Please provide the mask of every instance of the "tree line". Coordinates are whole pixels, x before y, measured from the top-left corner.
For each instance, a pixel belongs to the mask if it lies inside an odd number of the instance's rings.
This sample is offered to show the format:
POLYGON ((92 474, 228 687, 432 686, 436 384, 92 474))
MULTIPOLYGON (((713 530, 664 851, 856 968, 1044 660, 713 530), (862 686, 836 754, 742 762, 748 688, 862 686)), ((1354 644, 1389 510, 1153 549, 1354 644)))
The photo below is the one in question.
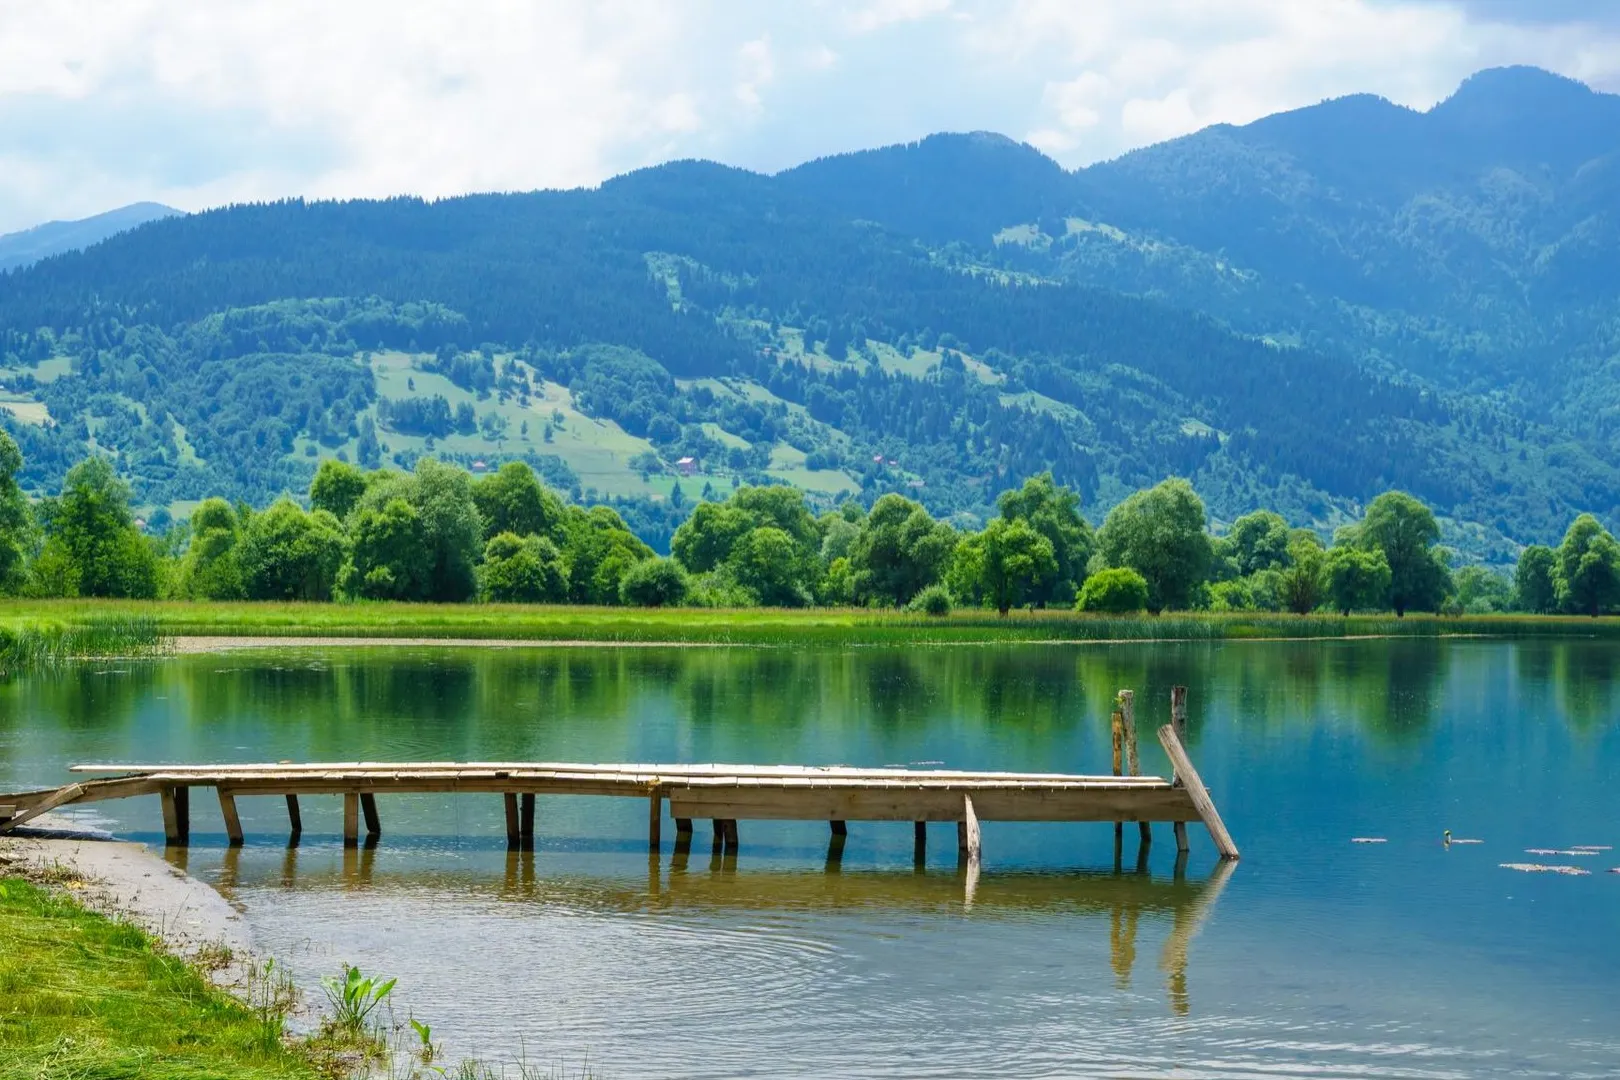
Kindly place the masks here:
POLYGON ((24 461, 14 441, 0 432, 0 589, 22 596, 282 600, 490 601, 656 606, 882 606, 942 614, 957 606, 995 609, 1066 608, 1105 613, 1175 610, 1256 611, 1530 612, 1599 615, 1620 610, 1620 544, 1589 514, 1575 520, 1559 547, 1526 547, 1512 579, 1479 566, 1451 569, 1433 512, 1406 492, 1388 492, 1370 502, 1361 521, 1336 531, 1331 543, 1269 511, 1253 511, 1213 536, 1203 504, 1186 479, 1173 478, 1124 499, 1094 528, 1081 511, 1079 495, 1043 472, 998 496, 995 516, 980 530, 959 530, 898 493, 815 513, 801 490, 783 486, 743 486, 723 501, 702 501, 673 533, 670 557, 658 557, 611 507, 568 504, 521 461, 480 476, 428 457, 408 472, 323 461, 302 503, 286 494, 262 509, 211 497, 160 536, 143 532, 133 514, 130 490, 105 457, 91 456, 70 468, 59 493, 31 505, 16 480, 24 461))

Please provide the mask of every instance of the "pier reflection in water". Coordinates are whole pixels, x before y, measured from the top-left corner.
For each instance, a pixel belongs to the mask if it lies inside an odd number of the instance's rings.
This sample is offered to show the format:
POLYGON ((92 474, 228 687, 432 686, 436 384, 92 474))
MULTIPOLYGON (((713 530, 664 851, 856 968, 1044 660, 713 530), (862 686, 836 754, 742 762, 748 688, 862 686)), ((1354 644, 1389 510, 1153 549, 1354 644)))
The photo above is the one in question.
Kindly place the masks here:
MULTIPOLYGON (((1191 942, 1209 917, 1238 864, 1218 859, 1204 877, 1188 877, 1188 854, 1178 853, 1170 877, 1152 875, 1144 847, 1128 869, 1118 861, 1112 870, 982 871, 977 863, 966 863, 954 871, 917 865, 908 871, 862 870, 846 873, 833 854, 845 838, 837 835, 830 844, 826 869, 739 869, 736 850, 705 852, 694 860, 686 848, 648 858, 645 889, 619 878, 546 877, 533 850, 509 850, 498 887, 487 877, 410 874, 377 880, 378 837, 343 850, 337 868, 324 853, 314 868, 299 871, 299 842, 285 846, 275 884, 281 888, 322 891, 408 888, 438 895, 447 905, 490 894, 503 903, 640 913, 692 911, 757 913, 770 911, 825 912, 871 911, 929 916, 958 911, 983 919, 1037 913, 1061 916, 1070 922, 1066 933, 1082 934, 1107 927, 1110 963, 1117 990, 1132 990, 1141 938, 1160 941, 1158 965, 1170 1009, 1177 1015, 1189 1015, 1188 974, 1191 942)), ((244 887, 241 846, 221 848, 217 885, 228 898, 244 887)), ((164 857, 183 872, 189 869, 187 848, 169 847, 164 857)))

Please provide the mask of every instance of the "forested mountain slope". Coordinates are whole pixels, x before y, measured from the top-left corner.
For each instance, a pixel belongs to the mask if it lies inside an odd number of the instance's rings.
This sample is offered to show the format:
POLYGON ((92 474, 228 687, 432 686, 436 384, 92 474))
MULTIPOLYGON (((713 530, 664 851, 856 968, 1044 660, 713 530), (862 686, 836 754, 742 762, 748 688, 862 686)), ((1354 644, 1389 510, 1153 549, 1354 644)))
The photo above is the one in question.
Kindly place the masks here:
POLYGON ((935 136, 916 144, 826 159, 771 177, 695 161, 626 174, 593 190, 459 198, 238 206, 161 222, 0 278, 0 404, 25 453, 28 483, 45 490, 88 448, 111 452, 150 506, 224 493, 257 501, 301 486, 324 455, 375 464, 430 453, 473 465, 527 457, 559 487, 623 500, 627 517, 658 543, 699 490, 777 478, 831 499, 901 490, 942 514, 980 515, 1010 481, 1046 468, 1083 492, 1093 518, 1131 489, 1187 474, 1223 520, 1261 505, 1327 530, 1386 487, 1406 487, 1448 515, 1448 540, 1475 555, 1504 560, 1517 543, 1553 538, 1579 509, 1615 520, 1620 494, 1609 437, 1616 307, 1617 101, 1539 72, 1484 72, 1429 114, 1359 97, 1188 137, 1074 174, 1000 135, 935 136))

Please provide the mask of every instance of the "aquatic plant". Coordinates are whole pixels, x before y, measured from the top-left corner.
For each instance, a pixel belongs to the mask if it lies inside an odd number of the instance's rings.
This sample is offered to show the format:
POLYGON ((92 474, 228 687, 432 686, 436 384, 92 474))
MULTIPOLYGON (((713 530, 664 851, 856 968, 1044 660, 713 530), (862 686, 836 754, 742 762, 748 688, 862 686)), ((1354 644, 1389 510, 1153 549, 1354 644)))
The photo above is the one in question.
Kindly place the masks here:
POLYGON ((81 621, 67 622, 22 621, 9 624, 0 623, 0 678, 61 665, 72 660, 102 657, 136 657, 156 654, 162 650, 166 640, 157 619, 150 615, 116 611, 94 613, 81 621))
POLYGON ((363 1031, 371 1014, 388 999, 396 984, 396 979, 383 980, 365 976, 357 966, 345 965, 342 977, 322 977, 321 984, 333 1011, 332 1023, 351 1034, 363 1031))

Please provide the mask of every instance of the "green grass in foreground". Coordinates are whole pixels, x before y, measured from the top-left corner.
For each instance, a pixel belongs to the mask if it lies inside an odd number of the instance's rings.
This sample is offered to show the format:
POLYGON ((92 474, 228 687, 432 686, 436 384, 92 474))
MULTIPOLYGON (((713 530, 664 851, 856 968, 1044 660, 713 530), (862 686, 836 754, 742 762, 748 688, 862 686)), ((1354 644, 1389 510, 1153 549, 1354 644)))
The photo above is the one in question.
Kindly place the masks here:
POLYGON ((161 952, 139 928, 99 916, 20 879, 0 877, 0 1080, 198 1080, 218 1078, 315 1078, 316 1071, 266 1033, 265 1026, 249 1009, 209 985, 185 962, 161 952))
POLYGON ((808 644, 857 645, 1016 641, 1200 640, 1472 635, 1514 637, 1543 636, 1620 638, 1620 619, 1546 616, 1355 616, 1186 613, 1121 617, 1085 615, 1067 611, 1024 611, 1002 618, 989 611, 958 611, 942 617, 860 609, 643 609, 478 604, 36 601, 0 600, 0 635, 21 624, 74 628, 123 626, 133 642, 143 634, 167 636, 403 637, 615 642, 669 642, 775 645, 808 644))

